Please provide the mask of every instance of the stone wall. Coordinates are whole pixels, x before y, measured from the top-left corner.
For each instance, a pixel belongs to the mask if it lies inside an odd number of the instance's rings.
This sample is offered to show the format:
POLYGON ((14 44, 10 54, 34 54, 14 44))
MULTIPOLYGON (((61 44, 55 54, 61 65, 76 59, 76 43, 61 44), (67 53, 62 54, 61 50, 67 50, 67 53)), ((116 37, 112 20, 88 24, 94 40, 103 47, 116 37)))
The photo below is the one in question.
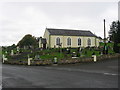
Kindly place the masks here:
MULTIPOLYGON (((94 62, 94 60, 91 56, 91 58, 83 57, 81 58, 70 58, 66 59, 58 60, 58 63, 56 63, 60 65, 63 64, 70 64, 81 63, 85 63, 94 62)), ((54 63, 53 60, 31 60, 31 65, 52 65, 54 63)), ((99 56, 97 57, 97 61, 108 60, 113 59, 117 58, 115 59, 119 59, 120 58, 120 54, 116 54, 112 55, 105 55, 99 56)), ((4 62, 7 64, 15 64, 24 65, 28 65, 28 61, 27 60, 25 61, 10 60, 4 62)))

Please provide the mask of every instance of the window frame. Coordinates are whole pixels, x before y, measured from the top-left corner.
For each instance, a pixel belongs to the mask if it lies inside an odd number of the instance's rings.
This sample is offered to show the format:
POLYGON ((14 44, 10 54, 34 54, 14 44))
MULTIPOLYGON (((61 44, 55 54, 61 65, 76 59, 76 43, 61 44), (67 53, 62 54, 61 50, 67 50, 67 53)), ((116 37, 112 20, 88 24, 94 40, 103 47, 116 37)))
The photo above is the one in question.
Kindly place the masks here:
POLYGON ((87 43, 88 46, 91 46, 91 40, 92 39, 88 38, 87 43))
POLYGON ((78 38, 78 46, 81 46, 81 38, 78 38))
POLYGON ((71 46, 71 38, 69 36, 67 39, 67 45, 70 46, 71 46))
POLYGON ((58 36, 56 39, 56 45, 60 45, 60 38, 58 36))

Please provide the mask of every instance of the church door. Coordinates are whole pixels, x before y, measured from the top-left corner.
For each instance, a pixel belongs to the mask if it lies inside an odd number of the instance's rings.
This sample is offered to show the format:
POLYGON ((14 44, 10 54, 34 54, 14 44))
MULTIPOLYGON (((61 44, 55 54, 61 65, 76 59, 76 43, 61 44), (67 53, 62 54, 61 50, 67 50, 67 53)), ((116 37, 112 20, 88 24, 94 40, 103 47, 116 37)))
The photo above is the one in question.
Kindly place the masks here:
POLYGON ((46 49, 46 44, 43 44, 43 49, 46 49))

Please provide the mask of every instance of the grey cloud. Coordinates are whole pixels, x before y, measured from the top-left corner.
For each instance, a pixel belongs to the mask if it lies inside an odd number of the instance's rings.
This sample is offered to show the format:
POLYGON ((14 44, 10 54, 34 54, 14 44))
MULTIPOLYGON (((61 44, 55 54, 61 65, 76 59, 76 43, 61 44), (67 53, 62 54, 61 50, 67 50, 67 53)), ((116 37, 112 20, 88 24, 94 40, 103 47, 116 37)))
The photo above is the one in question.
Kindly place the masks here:
POLYGON ((117 4, 116 2, 83 2, 71 2, 73 3, 65 2, 59 2, 61 3, 53 2, 30 2, 14 3, 16 2, 8 3, 9 2, 5 3, 0 6, 3 9, 0 9, 0 12, 2 12, 2 16, 0 13, 0 31, 3 33, 0 33, 0 45, 10 45, 13 43, 17 43, 24 35, 29 33, 37 37, 39 36, 43 36, 45 28, 47 27, 54 28, 63 28, 82 29, 86 29, 91 30, 94 34, 94 32, 98 35, 103 36, 103 19, 106 18, 107 20, 106 24, 107 32, 109 28, 109 24, 111 24, 111 21, 117 18, 116 14, 114 14, 110 13, 114 10, 114 13, 118 13, 117 12, 116 8, 117 4), (114 15, 116 17, 111 17, 114 15))

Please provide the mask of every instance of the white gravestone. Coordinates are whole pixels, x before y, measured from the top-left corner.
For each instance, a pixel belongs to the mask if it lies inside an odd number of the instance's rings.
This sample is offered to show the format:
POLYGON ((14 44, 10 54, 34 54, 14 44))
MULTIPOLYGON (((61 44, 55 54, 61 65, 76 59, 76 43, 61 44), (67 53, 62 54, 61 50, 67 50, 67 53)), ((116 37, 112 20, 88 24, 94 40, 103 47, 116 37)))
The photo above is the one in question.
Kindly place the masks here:
POLYGON ((94 63, 95 61, 96 63, 97 59, 96 55, 92 55, 93 59, 94 57, 94 63))
POLYGON ((14 53, 12 49, 11 51, 11 55, 14 55, 14 53))
POLYGON ((18 53, 20 49, 17 45, 17 51, 18 53))
POLYGON ((57 64, 57 57, 54 57, 54 63, 57 64))
POLYGON ((6 60, 7 62, 7 59, 3 53, 3 64, 6 60))
POLYGON ((31 65, 31 62, 29 62, 33 59, 32 58, 28 58, 28 65, 31 65))
POLYGON ((5 53, 7 54, 7 50, 5 53))
POLYGON ((31 62, 32 58, 30 58, 29 54, 28 57, 28 65, 31 65, 31 62))

